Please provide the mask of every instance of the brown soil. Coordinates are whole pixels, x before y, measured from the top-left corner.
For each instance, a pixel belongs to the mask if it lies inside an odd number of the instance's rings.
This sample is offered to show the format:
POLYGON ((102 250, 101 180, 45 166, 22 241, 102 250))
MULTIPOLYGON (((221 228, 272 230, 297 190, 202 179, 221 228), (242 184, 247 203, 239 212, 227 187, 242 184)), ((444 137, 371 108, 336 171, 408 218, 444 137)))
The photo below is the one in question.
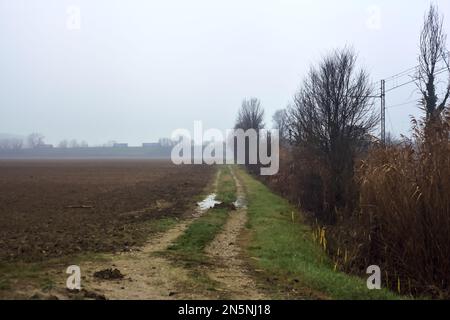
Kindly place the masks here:
MULTIPOLYGON (((65 289, 66 275, 61 264, 46 269, 45 274, 54 281, 52 289, 44 291, 29 283, 22 284, 9 294, 8 298, 19 297, 37 299, 215 299, 219 298, 234 299, 260 299, 269 298, 255 282, 245 263, 241 250, 241 236, 247 220, 246 208, 240 205, 234 210, 230 210, 228 219, 222 230, 205 250, 209 257, 207 270, 204 265, 190 266, 175 263, 164 257, 163 253, 175 239, 182 235, 190 224, 202 214, 188 209, 182 219, 173 228, 158 234, 154 234, 142 245, 130 247, 127 251, 119 250, 102 255, 101 259, 86 259, 80 262, 83 290, 77 291, 65 289)), ((158 197, 155 206, 169 211, 172 207, 166 204, 174 200, 170 197, 164 198, 158 197)), ((232 171, 237 188, 237 194, 240 204, 245 203, 245 194, 242 186, 232 171)), ((206 179, 207 173, 202 175, 197 175, 196 179, 191 177, 198 186, 195 192, 200 193, 201 187, 207 184, 206 179)), ((130 208, 131 215, 146 215, 146 210, 130 208)), ((156 180, 162 184, 167 180, 174 184, 169 173, 161 180, 156 180)), ((114 221, 113 217, 124 217, 120 214, 110 215, 110 219, 114 221)), ((212 187, 217 188, 218 174, 212 187)), ((195 171, 196 165, 189 169, 195 171)), ((81 208, 82 212, 89 209, 81 208)), ((183 172, 189 176, 189 171, 183 172)))
POLYGON ((143 160, 85 160, 11 161, 0 161, 0 261, 39 261, 44 259, 89 251, 94 252, 112 252, 128 250, 130 247, 144 244, 149 235, 145 222, 156 217, 167 216, 181 216, 187 212, 193 198, 200 194, 210 180, 214 169, 209 166, 176 166, 167 161, 143 160))

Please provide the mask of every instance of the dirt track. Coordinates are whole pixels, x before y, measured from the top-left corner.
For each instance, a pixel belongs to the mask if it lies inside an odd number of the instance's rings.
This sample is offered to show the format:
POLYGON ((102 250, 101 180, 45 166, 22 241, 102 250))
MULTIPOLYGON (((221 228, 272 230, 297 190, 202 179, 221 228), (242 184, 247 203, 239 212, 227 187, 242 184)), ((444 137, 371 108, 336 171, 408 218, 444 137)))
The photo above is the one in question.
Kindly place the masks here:
POLYGON ((214 240, 206 249, 207 254, 212 258, 213 264, 213 268, 208 269, 207 273, 210 278, 221 284, 221 287, 231 299, 262 299, 266 298, 264 294, 257 289, 255 282, 249 274, 241 258, 241 249, 239 245, 239 237, 247 221, 247 214, 245 204, 245 193, 241 184, 232 170, 232 174, 236 185, 236 191, 238 200, 240 205, 236 211, 231 212, 222 232, 218 234, 214 240))
MULTIPOLYGON (((205 274, 219 285, 211 291, 204 290, 204 286, 192 278, 192 273, 204 272, 206 270, 194 270, 178 266, 164 257, 161 253, 178 237, 183 234, 187 227, 199 216, 194 214, 191 218, 179 223, 168 231, 154 237, 137 251, 128 252, 109 255, 107 262, 92 262, 83 265, 82 272, 87 275, 83 282, 83 286, 87 291, 102 295, 109 299, 212 299, 217 298, 217 293, 230 299, 261 299, 266 297, 256 287, 255 282, 249 274, 240 258, 241 250, 238 244, 238 238, 247 220, 245 206, 231 213, 223 229, 205 250, 212 262, 205 274), (116 280, 98 280, 92 276, 94 272, 106 268, 117 268, 126 276, 122 279, 116 280)), ((237 188, 237 194, 242 204, 245 196, 244 191, 235 175, 233 175, 237 188)), ((63 294, 58 298, 66 298, 63 294)))
POLYGON ((179 288, 184 283, 189 282, 188 270, 176 267, 166 259, 158 255, 158 252, 166 249, 169 244, 184 232, 190 221, 180 223, 168 231, 155 237, 145 245, 138 251, 127 253, 112 254, 110 263, 104 264, 92 263, 84 265, 83 270, 88 276, 83 282, 83 287, 89 291, 93 291, 104 296, 109 299, 201 299, 206 297, 190 292, 180 292, 179 288), (92 278, 92 275, 95 271, 110 267, 119 269, 125 276, 124 279, 113 281, 103 281, 92 278))

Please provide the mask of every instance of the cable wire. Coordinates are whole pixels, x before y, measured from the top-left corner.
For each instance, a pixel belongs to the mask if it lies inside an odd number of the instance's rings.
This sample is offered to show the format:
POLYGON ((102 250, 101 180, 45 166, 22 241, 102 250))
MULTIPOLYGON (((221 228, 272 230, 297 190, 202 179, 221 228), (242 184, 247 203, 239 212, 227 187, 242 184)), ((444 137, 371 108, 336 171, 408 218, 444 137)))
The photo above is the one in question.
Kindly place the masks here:
POLYGON ((412 100, 402 103, 397 104, 388 106, 385 108, 388 109, 398 107, 410 104, 414 102, 417 102, 417 100, 412 100))

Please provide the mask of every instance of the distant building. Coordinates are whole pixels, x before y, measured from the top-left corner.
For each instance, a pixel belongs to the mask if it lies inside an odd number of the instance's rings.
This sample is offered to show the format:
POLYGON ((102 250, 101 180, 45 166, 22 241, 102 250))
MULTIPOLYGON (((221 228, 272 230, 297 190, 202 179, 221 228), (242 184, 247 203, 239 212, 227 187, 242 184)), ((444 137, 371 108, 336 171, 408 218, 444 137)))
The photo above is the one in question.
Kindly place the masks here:
POLYGON ((115 148, 126 148, 128 147, 128 143, 114 143, 113 146, 115 148))
POLYGON ((160 145, 161 144, 157 142, 154 142, 150 143, 142 143, 142 147, 145 148, 159 147, 160 145))

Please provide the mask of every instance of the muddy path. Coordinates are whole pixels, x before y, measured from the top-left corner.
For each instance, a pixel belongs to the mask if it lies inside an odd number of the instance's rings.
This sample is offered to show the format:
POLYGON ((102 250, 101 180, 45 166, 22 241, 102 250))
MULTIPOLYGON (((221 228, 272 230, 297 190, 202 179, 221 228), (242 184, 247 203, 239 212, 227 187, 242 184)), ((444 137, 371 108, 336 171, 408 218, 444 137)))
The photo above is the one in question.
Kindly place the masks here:
POLYGON ((247 221, 246 199, 244 189, 242 185, 232 169, 230 169, 236 185, 236 193, 237 197, 236 204, 237 210, 231 212, 223 229, 207 247, 206 252, 210 259, 213 267, 208 269, 207 274, 210 278, 220 284, 220 288, 226 295, 229 299, 265 299, 269 298, 258 289, 254 280, 250 274, 242 258, 242 250, 239 239, 247 221))
MULTIPOLYGON (((239 244, 239 238, 247 221, 247 214, 245 204, 245 192, 243 187, 231 168, 230 168, 236 187, 237 198, 236 202, 237 210, 231 211, 222 230, 206 248, 206 254, 211 262, 206 270, 203 266, 186 267, 167 258, 162 253, 180 236, 184 233, 191 223, 200 217, 205 211, 195 211, 191 217, 179 222, 175 226, 164 232, 152 237, 145 245, 134 249, 130 252, 119 252, 107 255, 106 260, 84 262, 82 266, 82 285, 85 296, 75 298, 81 298, 102 297, 113 300, 132 299, 214 299, 222 297, 229 299, 262 299, 267 297, 257 289, 255 282, 243 263, 241 248, 239 244), (117 269, 123 274, 123 278, 112 280, 99 279, 93 276, 96 271, 110 269, 117 269), (201 272, 215 284, 214 290, 205 290, 205 286, 196 278, 191 275, 201 272)), ((59 299, 74 298, 63 291, 52 293, 59 299)), ((219 170, 212 188, 216 191, 219 178, 219 170)), ((61 283, 57 286, 63 288, 65 284, 61 283)))
MULTIPOLYGON (((190 278, 190 270, 177 266, 171 261, 160 254, 168 248, 189 226, 193 221, 201 216, 207 209, 197 208, 190 213, 190 218, 185 219, 166 231, 152 237, 143 247, 135 248, 130 252, 119 252, 109 256, 107 263, 91 262, 83 263, 83 272, 86 276, 83 281, 83 287, 86 291, 95 295, 103 296, 107 299, 117 300, 132 299, 146 300, 151 299, 211 299, 209 293, 198 290, 195 282, 190 278), (113 280, 105 280, 94 278, 94 272, 106 269, 117 269, 125 276, 121 279, 113 280)), ((216 192, 220 176, 220 171, 218 171, 211 188, 216 192)))
POLYGON ((190 283, 189 271, 175 265, 157 253, 164 250, 178 237, 183 233, 193 219, 180 223, 166 232, 157 236, 152 239, 144 246, 138 250, 133 252, 120 253, 113 256, 110 264, 101 265, 95 264, 97 263, 85 265, 85 272, 91 276, 84 280, 84 289, 103 295, 108 299, 202 299, 209 298, 201 294, 196 294, 194 290, 186 290, 190 287, 194 287, 190 283), (98 280, 93 277, 94 272, 106 268, 116 268, 124 274, 124 278, 117 280, 98 280))

